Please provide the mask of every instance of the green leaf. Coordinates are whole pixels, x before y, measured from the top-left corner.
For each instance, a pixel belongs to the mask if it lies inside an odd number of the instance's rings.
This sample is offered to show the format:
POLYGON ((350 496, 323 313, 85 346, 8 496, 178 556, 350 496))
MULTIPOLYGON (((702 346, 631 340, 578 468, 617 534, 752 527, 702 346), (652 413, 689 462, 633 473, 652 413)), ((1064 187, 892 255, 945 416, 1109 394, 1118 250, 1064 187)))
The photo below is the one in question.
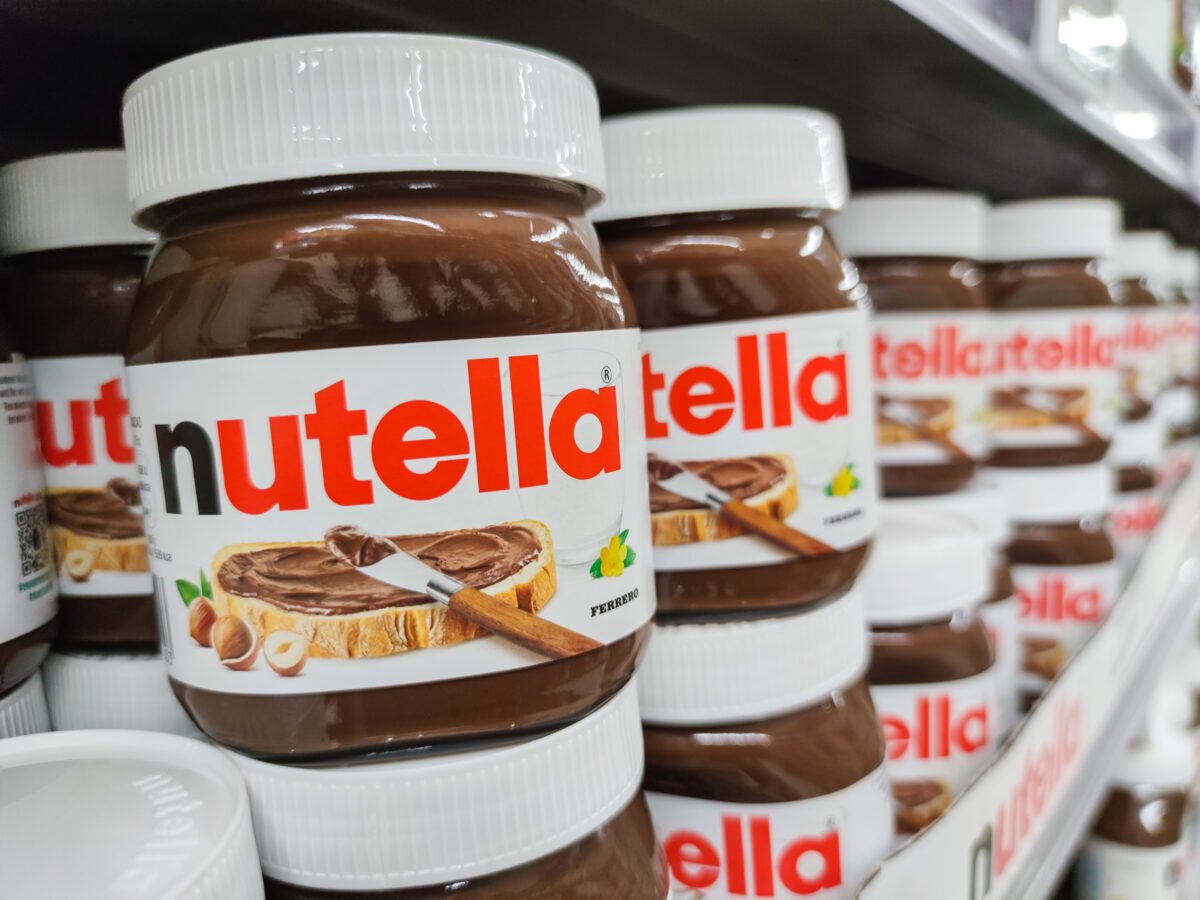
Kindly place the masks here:
POLYGON ((601 564, 601 560, 598 559, 594 561, 589 570, 590 573, 593 578, 598 578, 602 577, 601 564))
POLYGON ((846 466, 847 471, 851 471, 854 469, 854 465, 856 465, 852 462, 849 462, 846 466))
POLYGON ((212 588, 211 584, 207 576, 205 571, 201 568, 199 587, 201 595, 209 599, 213 599, 212 588))
POLYGON ((624 545, 629 533, 629 529, 625 529, 618 534, 620 544, 624 545))
POLYGON ((860 485, 860 481, 857 477, 853 477, 851 484, 851 489, 858 489, 860 485))
POLYGON ((832 485, 827 485, 824 489, 824 494, 827 496, 833 496, 833 490, 832 485))
POLYGON ((625 546, 625 554, 623 564, 626 568, 633 565, 637 557, 637 555, 631 547, 625 546))
POLYGON ((175 583, 185 606, 190 606, 191 602, 201 595, 200 587, 184 579, 177 579, 175 583))

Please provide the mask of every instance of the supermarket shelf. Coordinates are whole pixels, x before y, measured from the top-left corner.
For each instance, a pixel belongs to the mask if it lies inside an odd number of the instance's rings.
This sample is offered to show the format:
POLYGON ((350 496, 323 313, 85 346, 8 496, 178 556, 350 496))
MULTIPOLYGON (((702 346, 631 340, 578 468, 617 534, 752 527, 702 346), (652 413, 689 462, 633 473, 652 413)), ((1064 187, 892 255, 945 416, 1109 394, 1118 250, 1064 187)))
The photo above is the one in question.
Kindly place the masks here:
POLYGON ((1013 900, 1049 897, 1074 855, 1103 798, 1118 754, 1139 724, 1139 717, 1189 611, 1200 597, 1200 474, 1197 470, 1182 487, 1107 622, 1078 654, 996 757, 940 820, 890 857, 859 895, 864 900, 1013 900))
POLYGON ((155 0, 111 0, 101 8, 88 0, 57 0, 52 5, 0 0, 0 105, 7 110, 0 159, 118 141, 116 114, 123 86, 150 66, 193 50, 270 35, 320 30, 409 29, 464 33, 513 40, 553 50, 579 62, 596 76, 605 113, 674 105, 735 102, 803 103, 831 110, 844 124, 855 186, 934 184, 982 191, 996 198, 1077 193, 1108 194, 1123 201, 1133 226, 1167 226, 1182 240, 1200 244, 1200 210, 1193 198, 1192 150, 1198 117, 1174 87, 1154 80, 1144 65, 1130 64, 1131 79, 1169 119, 1163 146, 1126 137, 1076 94, 1036 69, 1029 39, 1015 38, 969 10, 990 0, 756 0, 744 3, 695 3, 690 0, 588 0, 569 4, 548 0, 501 3, 484 0, 172 0, 169 16, 155 0))

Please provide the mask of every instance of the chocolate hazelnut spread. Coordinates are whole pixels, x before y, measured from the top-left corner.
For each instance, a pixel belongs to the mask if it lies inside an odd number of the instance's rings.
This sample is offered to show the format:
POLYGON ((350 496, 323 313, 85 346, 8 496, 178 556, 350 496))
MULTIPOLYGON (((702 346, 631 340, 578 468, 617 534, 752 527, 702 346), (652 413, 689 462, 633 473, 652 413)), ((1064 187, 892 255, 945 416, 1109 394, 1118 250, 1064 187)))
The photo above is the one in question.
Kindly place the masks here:
MULTIPOLYGON (((430 603, 428 596, 386 585, 353 567, 368 566, 392 554, 371 541, 357 540, 350 548, 343 542, 339 546, 353 562, 342 561, 323 546, 277 547, 236 554, 224 560, 217 576, 222 587, 230 593, 259 598, 276 607, 318 615, 336 615, 430 603)), ((514 575, 537 556, 542 549, 536 536, 525 527, 493 526, 487 529, 389 537, 395 546, 441 572, 473 587, 484 588, 514 575)), ((347 535, 343 529, 334 540, 344 541, 347 535)))
POLYGON ((896 831, 902 834, 914 833, 938 818, 995 751, 1000 735, 1000 682, 990 638, 978 609, 989 588, 989 556, 984 534, 970 519, 911 504, 885 504, 875 550, 863 578, 867 620, 870 626, 872 655, 867 677, 888 745, 888 769, 896 805, 896 831))
MULTIPOLYGON (((707 482, 738 499, 743 499, 762 493, 787 478, 787 471, 778 458, 755 456, 682 463, 686 469, 698 475, 707 482)), ((674 510, 704 508, 701 504, 673 493, 661 486, 658 482, 682 471, 679 466, 651 455, 648 461, 650 484, 650 501, 652 513, 674 510)))
MULTIPOLYGON (((770 456, 788 473, 780 481, 750 480, 744 502, 837 550, 833 553, 797 559, 776 551, 754 535, 726 533, 712 513, 685 502, 653 509, 655 575, 659 615, 717 616, 783 610, 838 595, 852 584, 866 557, 874 521, 875 469, 864 293, 829 237, 820 213, 840 206, 846 193, 837 123, 821 112, 798 108, 718 107, 617 117, 603 125, 611 195, 592 215, 633 299, 643 331, 643 379, 649 452, 677 462, 717 464, 716 476, 728 475, 731 461, 770 456)), ((733 473, 736 483, 750 473, 744 462, 733 473)))
POLYGON ((983 417, 986 399, 984 380, 987 300, 983 290, 982 258, 987 201, 978 195, 935 191, 894 190, 856 194, 830 224, 838 245, 854 262, 873 304, 873 362, 877 391, 877 451, 885 497, 940 494, 963 488, 973 476, 976 461, 986 455, 983 417))
POLYGON ((984 288, 992 311, 991 340, 992 404, 988 414, 991 466, 1047 466, 1088 464, 1104 459, 1116 418, 1118 387, 1117 359, 1123 319, 1097 259, 1108 256, 1119 232, 1120 210, 1112 201, 1090 198, 1068 198, 1001 204, 990 213, 984 288))
MULTIPOLYGON (((653 609, 646 482, 636 381, 637 335, 632 309, 585 216, 585 205, 603 192, 595 90, 582 71, 557 58, 497 43, 412 35, 371 34, 283 38, 198 54, 144 75, 128 92, 125 117, 135 206, 162 234, 134 311, 128 346, 131 392, 138 414, 155 569, 168 584, 169 672, 181 702, 210 737, 250 754, 297 757, 420 748, 447 741, 528 733, 578 718, 618 690, 633 672, 653 609), (327 595, 291 607, 223 590, 225 559, 258 580, 250 561, 295 559, 298 545, 320 546, 327 528, 345 522, 385 535, 456 531, 461 563, 489 568, 501 531, 479 536, 502 523, 523 525, 545 551, 503 590, 505 600, 603 641, 605 648, 546 663, 437 604, 395 606, 405 594, 387 590, 361 612, 331 611, 327 595), (161 117, 155 96, 169 84, 229 79, 228 97, 259 94, 252 72, 263 58, 290 72, 288 91, 313 103, 288 102, 248 133, 233 110, 214 132, 200 105, 177 108, 196 128, 179 128, 161 117), (190 632, 185 597, 210 584, 217 614, 241 617, 268 654, 276 631, 299 662, 268 669, 263 658, 231 677, 223 657, 190 632), (289 156, 296 136, 322 131, 318 118, 331 102, 352 117, 346 127, 363 138, 333 146, 328 157, 289 156), (175 163, 192 155, 188 133, 246 150, 222 154, 218 170, 197 182, 175 163), (379 53, 410 59, 400 78, 360 62, 379 53), (360 117, 364 95, 389 97, 386 116, 360 117), (381 134, 405 152, 374 153, 381 134), (298 69, 289 62, 300 56, 324 62, 298 69)), ((300 551, 307 568, 335 564, 325 549, 300 551)), ((343 568, 340 578, 360 591, 364 577, 343 568)))
POLYGON ((702 890, 708 897, 747 895, 748 871, 776 870, 780 882, 775 895, 758 881, 759 895, 793 897, 839 888, 851 895, 888 849, 891 835, 882 734, 862 672, 865 661, 860 593, 855 589, 836 601, 798 614, 725 623, 658 625, 639 678, 646 758, 645 786, 658 836, 663 843, 675 891, 702 890), (709 863, 704 871, 692 865, 698 855, 709 863))
POLYGON ((60 644, 89 648, 135 645, 144 651, 159 640, 139 498, 114 487, 114 482, 136 485, 137 474, 130 437, 123 359, 129 317, 154 235, 131 224, 123 152, 111 150, 45 156, 13 164, 0 172, 0 219, 4 220, 0 249, 14 273, 6 305, 30 357, 34 373, 42 467, 48 490, 48 516, 60 567, 60 644), (88 578, 78 581, 65 570, 67 555, 88 559, 88 578))

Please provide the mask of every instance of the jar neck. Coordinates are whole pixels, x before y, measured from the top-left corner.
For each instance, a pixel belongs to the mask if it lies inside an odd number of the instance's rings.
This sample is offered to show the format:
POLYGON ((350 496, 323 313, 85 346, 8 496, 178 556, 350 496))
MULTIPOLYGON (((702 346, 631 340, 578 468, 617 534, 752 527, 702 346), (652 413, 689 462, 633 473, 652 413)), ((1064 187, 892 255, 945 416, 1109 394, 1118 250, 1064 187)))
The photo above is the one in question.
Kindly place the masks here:
POLYGON ((826 211, 804 208, 790 208, 777 208, 713 211, 668 214, 598 222, 595 226, 603 238, 612 240, 647 231, 687 228, 734 226, 761 224, 769 226, 786 222, 798 225, 819 225, 826 211))
POLYGON ((532 210, 564 218, 585 217, 585 191, 579 185, 547 178, 491 173, 404 173, 366 174, 238 186, 170 201, 145 210, 139 219, 142 225, 158 230, 167 241, 180 234, 220 227, 225 222, 254 218, 286 217, 335 208, 343 211, 367 200, 376 205, 390 197, 403 197, 408 204, 421 195, 429 197, 431 203, 477 205, 532 210))

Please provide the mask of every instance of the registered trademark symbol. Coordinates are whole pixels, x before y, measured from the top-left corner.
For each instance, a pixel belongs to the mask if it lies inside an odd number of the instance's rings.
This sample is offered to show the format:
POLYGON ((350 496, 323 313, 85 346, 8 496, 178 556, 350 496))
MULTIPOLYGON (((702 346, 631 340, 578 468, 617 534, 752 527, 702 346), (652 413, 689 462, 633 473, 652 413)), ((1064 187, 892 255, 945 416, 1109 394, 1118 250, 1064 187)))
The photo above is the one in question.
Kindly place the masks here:
POLYGON ((613 379, 611 367, 607 366, 603 366, 601 374, 602 380, 604 384, 611 384, 613 379))

